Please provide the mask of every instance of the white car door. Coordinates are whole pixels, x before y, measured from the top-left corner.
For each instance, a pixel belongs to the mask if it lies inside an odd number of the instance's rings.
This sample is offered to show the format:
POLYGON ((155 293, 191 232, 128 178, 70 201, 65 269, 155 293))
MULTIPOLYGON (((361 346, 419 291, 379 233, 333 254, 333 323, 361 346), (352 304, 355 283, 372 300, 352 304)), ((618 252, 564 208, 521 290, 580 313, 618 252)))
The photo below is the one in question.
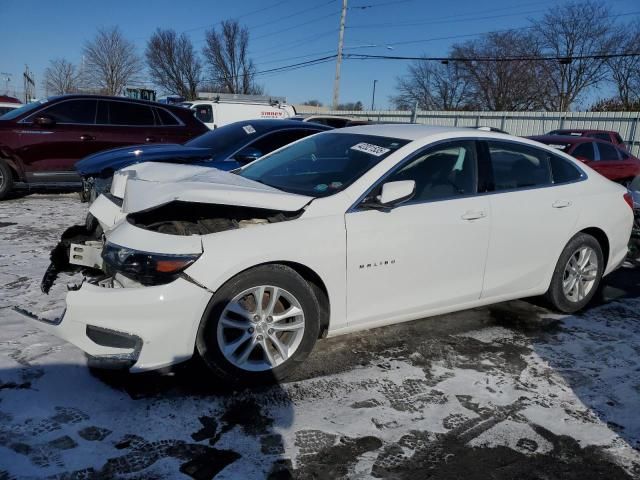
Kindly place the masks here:
POLYGON ((378 193, 382 183, 403 180, 415 180, 417 189, 412 199, 387 211, 365 208, 356 204, 346 215, 347 243, 347 313, 350 326, 362 323, 391 323, 430 311, 475 301, 480 297, 489 235, 489 205, 486 196, 477 196, 477 155, 474 141, 453 141, 433 146, 413 155, 377 185, 364 201, 378 193))
POLYGON ((548 286, 544 284, 549 272, 555 265, 572 232, 577 220, 580 184, 574 181, 581 179, 581 173, 575 166, 545 150, 513 142, 491 141, 486 144, 493 174, 494 193, 487 195, 490 202, 492 228, 482 298, 508 296, 512 297, 545 291, 548 286), (551 160, 563 163, 566 168, 573 169, 573 176, 569 175, 565 182, 554 181, 551 169, 551 160))

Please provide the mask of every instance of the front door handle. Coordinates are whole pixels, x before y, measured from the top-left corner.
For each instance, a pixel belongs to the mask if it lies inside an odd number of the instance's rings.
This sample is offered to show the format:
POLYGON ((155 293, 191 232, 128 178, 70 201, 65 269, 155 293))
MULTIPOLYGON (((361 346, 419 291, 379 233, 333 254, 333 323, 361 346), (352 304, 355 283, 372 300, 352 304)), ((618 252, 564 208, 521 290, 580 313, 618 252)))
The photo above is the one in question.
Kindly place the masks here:
POLYGON ((460 217, 464 220, 470 221, 473 220, 481 219, 486 217, 486 212, 484 211, 468 211, 460 217))
POLYGON ((556 200, 552 205, 553 208, 563 208, 570 207, 572 204, 572 202, 568 200, 556 200))
POLYGON ((147 136, 149 137, 146 137, 145 141, 149 143, 152 142, 156 142, 156 138, 152 136, 147 136))
POLYGON ((80 136, 80 140, 83 141, 91 141, 95 139, 95 137, 91 135, 85 134, 84 134, 80 136))

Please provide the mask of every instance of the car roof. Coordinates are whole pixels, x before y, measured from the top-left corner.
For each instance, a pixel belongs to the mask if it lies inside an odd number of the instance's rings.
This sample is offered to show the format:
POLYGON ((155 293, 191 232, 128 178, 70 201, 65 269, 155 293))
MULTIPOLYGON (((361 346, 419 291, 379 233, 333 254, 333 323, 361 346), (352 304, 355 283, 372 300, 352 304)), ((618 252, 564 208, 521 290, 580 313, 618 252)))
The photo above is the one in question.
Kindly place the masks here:
POLYGON ((607 130, 593 129, 579 129, 563 128, 561 129, 551 130, 554 132, 564 132, 587 133, 606 133, 608 134, 613 133, 617 133, 612 131, 607 130))
POLYGON ((336 132, 388 137, 408 140, 412 141, 442 134, 450 134, 458 136, 462 133, 476 137, 497 138, 513 137, 505 134, 473 129, 462 127, 428 126, 430 125, 399 123, 397 124, 374 124, 346 127, 335 131, 336 132))
POLYGON ((140 104, 164 107, 176 107, 183 108, 185 107, 180 107, 176 104, 166 104, 153 101, 143 100, 120 96, 114 96, 91 94, 67 94, 63 95, 51 96, 47 98, 48 102, 52 102, 71 99, 93 99, 112 100, 123 101, 140 104))
POLYGON ((333 130, 333 128, 328 126, 311 122, 300 122, 299 120, 287 119, 246 119, 228 125, 237 125, 248 126, 250 125, 258 131, 262 132, 277 129, 289 128, 304 129, 333 130))
POLYGON ((553 143, 575 144, 591 142, 599 142, 609 143, 602 140, 589 137, 582 137, 566 135, 538 135, 536 136, 527 136, 526 138, 546 144, 553 143))

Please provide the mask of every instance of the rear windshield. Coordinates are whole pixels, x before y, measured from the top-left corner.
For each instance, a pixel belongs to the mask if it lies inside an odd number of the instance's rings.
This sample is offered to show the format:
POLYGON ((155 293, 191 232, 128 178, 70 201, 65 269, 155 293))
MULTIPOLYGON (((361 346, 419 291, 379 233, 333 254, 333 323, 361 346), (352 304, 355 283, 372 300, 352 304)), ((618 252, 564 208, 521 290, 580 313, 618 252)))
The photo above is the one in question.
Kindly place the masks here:
POLYGON ((253 139, 258 138, 260 135, 250 123, 238 122, 223 126, 203 134, 194 139, 184 144, 189 147, 206 148, 212 149, 215 152, 226 150, 233 150, 236 145, 241 146, 253 139))

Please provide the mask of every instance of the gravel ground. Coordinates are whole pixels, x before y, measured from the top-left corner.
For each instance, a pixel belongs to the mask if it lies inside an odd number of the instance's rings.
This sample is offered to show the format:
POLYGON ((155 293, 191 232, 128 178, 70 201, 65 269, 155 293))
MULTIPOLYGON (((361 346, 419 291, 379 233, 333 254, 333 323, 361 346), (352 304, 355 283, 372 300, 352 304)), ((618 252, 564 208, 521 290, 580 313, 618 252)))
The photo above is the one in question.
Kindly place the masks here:
POLYGON ((87 369, 83 353, 74 347, 42 332, 11 309, 16 305, 42 314, 62 308, 67 277, 63 275, 48 297, 40 294, 39 281, 48 263, 48 253, 65 227, 82 221, 87 208, 73 195, 35 195, 0 203, 0 479, 23 478, 100 479, 111 478, 280 479, 295 478, 482 479, 538 479, 640 478, 640 272, 627 266, 611 275, 591 308, 577 316, 558 316, 530 302, 517 301, 321 341, 292 382, 257 390, 229 391, 193 361, 171 372, 140 374, 94 374, 87 369))

